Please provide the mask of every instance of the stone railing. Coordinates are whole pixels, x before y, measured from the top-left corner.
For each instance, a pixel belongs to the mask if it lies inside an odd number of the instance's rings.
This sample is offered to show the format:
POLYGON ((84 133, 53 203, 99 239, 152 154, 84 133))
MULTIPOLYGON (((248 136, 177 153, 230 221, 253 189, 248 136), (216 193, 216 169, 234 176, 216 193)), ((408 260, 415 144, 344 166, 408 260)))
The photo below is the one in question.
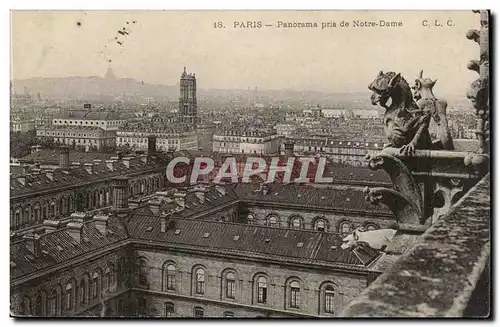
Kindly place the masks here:
POLYGON ((487 317, 490 312, 489 298, 490 262, 490 175, 488 174, 465 194, 460 200, 421 236, 420 240, 346 307, 340 316, 345 317, 487 317))

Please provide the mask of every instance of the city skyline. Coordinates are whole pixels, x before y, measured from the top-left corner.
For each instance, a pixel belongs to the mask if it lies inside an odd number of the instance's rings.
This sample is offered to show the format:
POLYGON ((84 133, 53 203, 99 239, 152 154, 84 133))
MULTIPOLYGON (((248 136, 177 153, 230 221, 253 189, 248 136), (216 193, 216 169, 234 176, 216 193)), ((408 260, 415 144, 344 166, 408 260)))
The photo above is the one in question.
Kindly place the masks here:
POLYGON ((84 11, 12 11, 12 33, 11 74, 13 79, 79 76, 103 76, 108 67, 112 67, 118 77, 131 78, 154 84, 173 85, 178 83, 178 76, 184 66, 196 73, 200 89, 251 89, 313 91, 338 93, 351 92, 367 92, 367 85, 379 70, 394 70, 400 72, 411 83, 422 68, 428 77, 439 79, 435 89, 437 94, 464 94, 466 86, 462 80, 473 80, 473 74, 466 69, 467 61, 476 51, 473 44, 460 42, 468 29, 478 27, 474 14, 465 11, 443 12, 345 12, 308 11, 287 13, 287 22, 337 22, 337 28, 278 28, 276 22, 285 17, 278 12, 268 11, 241 12, 221 11, 200 12, 194 11, 84 11), (403 21, 403 28, 340 28, 340 21, 367 20, 403 21), (276 27, 256 28, 233 28, 235 22, 248 20, 272 24, 276 27), (422 26, 422 20, 446 22, 451 19, 456 27, 426 28, 422 26), (117 44, 113 38, 125 25, 130 33, 117 44), (222 21, 227 28, 214 28, 211 24, 222 21), (441 47, 438 42, 444 38, 450 40, 441 47), (159 37, 164 30, 165 36, 159 37))

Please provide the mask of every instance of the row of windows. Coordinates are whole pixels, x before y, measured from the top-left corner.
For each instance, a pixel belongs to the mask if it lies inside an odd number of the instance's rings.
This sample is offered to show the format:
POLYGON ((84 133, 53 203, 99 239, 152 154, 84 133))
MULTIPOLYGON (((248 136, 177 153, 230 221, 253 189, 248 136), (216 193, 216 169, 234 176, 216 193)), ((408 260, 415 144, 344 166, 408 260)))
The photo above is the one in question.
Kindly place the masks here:
MULTIPOLYGON (((147 139, 137 138, 125 138, 119 137, 118 140, 118 142, 123 143, 131 142, 140 143, 147 143, 148 141, 147 139)), ((160 139, 156 141, 158 142, 156 143, 171 144, 177 144, 181 142, 177 139, 170 139, 166 140, 164 139, 160 139)))
MULTIPOLYGON (((71 124, 90 125, 94 125, 94 121, 78 121, 58 120, 60 121, 55 120, 54 123, 57 124, 71 124)), ((100 121, 95 121, 95 125, 103 125, 103 126, 107 124, 108 125, 118 125, 124 123, 124 121, 106 121, 108 122, 103 121, 99 122, 100 121)))
POLYGON ((63 312, 71 311, 80 306, 82 306, 101 298, 104 293, 113 292, 117 286, 123 282, 116 276, 122 276, 126 268, 123 257, 119 262, 117 269, 113 263, 108 263, 103 275, 99 268, 90 275, 85 275, 78 282, 74 279, 70 279, 65 285, 63 290, 60 285, 54 287, 47 297, 44 291, 39 292, 35 298, 34 307, 29 296, 25 296, 19 304, 18 312, 20 315, 53 316, 59 316, 63 312))
MULTIPOLYGON (((324 218, 319 217, 313 220, 313 229, 317 231, 325 232, 329 232, 329 222, 324 218)), ((304 229, 305 227, 304 219, 299 216, 295 215, 288 218, 288 228, 295 229, 304 229)), ((351 233, 354 228, 354 224, 346 220, 341 222, 338 227, 338 232, 343 235, 347 235, 351 233)), ((278 216, 272 214, 266 217, 266 225, 272 227, 280 227, 280 221, 278 216)), ((365 230, 374 230, 379 229, 379 226, 373 223, 367 222, 369 223, 365 223, 365 230)), ((255 222, 255 215, 251 213, 247 215, 247 220, 250 224, 255 222)))
MULTIPOLYGON (((270 277, 264 273, 257 273, 252 277, 253 287, 252 304, 265 306, 270 305, 269 301, 272 290, 270 277)), ((303 283, 299 278, 291 276, 286 280, 285 286, 286 308, 293 310, 301 310, 303 305, 302 301, 306 298, 302 296, 303 290, 303 283)), ((232 269, 227 269, 222 272, 222 286, 221 295, 224 301, 239 301, 240 288, 239 277, 236 271, 232 269)), ((174 262, 167 262, 163 265, 162 274, 162 292, 178 292, 179 272, 177 266, 174 262)), ((207 293, 208 272, 205 267, 197 265, 193 267, 192 273, 191 296, 205 296, 207 293)), ((327 281, 320 286, 320 301, 322 308, 322 312, 330 314, 335 313, 335 297, 337 286, 333 282, 327 281)), ((139 278, 138 279, 139 285, 149 287, 148 280, 148 275, 150 270, 146 259, 142 258, 138 260, 137 266, 139 278)))

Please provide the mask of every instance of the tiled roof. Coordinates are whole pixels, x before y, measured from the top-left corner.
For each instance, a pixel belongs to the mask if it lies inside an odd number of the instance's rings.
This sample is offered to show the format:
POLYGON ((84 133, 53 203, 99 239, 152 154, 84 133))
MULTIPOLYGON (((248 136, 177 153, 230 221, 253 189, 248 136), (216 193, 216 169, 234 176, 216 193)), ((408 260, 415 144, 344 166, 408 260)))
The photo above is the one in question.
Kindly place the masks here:
POLYGON ((135 214, 131 219, 128 224, 131 237, 138 239, 150 241, 166 242, 171 246, 193 246, 225 253, 229 251, 241 254, 250 253, 287 258, 296 258, 327 262, 331 262, 359 266, 365 266, 358 256, 352 251, 341 249, 342 239, 341 235, 305 230, 296 230, 267 227, 258 225, 236 224, 203 220, 183 219, 168 219, 166 232, 160 232, 160 217, 151 215, 141 215, 135 214))
MULTIPOLYGON (((41 164, 59 164, 59 150, 53 149, 40 149, 39 151, 29 154, 19 159, 20 162, 31 163, 37 162, 41 164)), ((114 155, 98 152, 81 152, 69 150, 69 162, 92 162, 94 159, 107 160, 114 155)))
POLYGON ((110 217, 108 221, 107 229, 108 233, 104 235, 96 229, 92 220, 88 221, 84 223, 82 241, 79 243, 70 235, 67 228, 62 228, 50 233, 40 235, 40 249, 41 255, 35 258, 31 252, 27 248, 24 240, 13 243, 10 247, 10 253, 11 267, 10 269, 11 279, 15 279, 25 275, 51 266, 55 264, 62 263, 81 255, 127 239, 127 233, 123 224, 116 217, 110 217))
POLYGON ((108 168, 105 161, 93 165, 92 176, 85 169, 80 167, 65 169, 57 169, 53 171, 53 180, 49 179, 46 173, 42 173, 32 174, 25 176, 24 186, 18 177, 11 177, 10 184, 11 197, 15 196, 26 195, 35 192, 62 188, 68 186, 74 186, 83 183, 87 183, 102 179, 112 178, 118 176, 130 174, 160 167, 165 165, 161 159, 153 160, 149 159, 146 164, 140 158, 135 158, 130 161, 130 166, 128 169, 122 161, 116 161, 113 172, 108 168))
POLYGON ((280 204, 297 205, 301 205, 309 207, 374 213, 391 214, 393 213, 384 206, 380 206, 374 205, 366 201, 362 190, 354 188, 316 188, 291 184, 268 184, 268 194, 259 191, 260 185, 255 183, 251 184, 246 184, 240 183, 235 186, 235 190, 241 200, 251 202, 280 204))

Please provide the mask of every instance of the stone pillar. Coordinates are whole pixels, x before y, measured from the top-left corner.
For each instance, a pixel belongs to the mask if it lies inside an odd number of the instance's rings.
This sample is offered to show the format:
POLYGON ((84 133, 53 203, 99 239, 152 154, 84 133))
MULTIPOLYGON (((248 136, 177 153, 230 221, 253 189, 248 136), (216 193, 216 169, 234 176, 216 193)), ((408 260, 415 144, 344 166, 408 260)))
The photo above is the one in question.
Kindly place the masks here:
POLYGON ((479 44, 479 60, 472 60, 467 64, 468 69, 476 71, 479 75, 478 79, 471 83, 469 90, 467 92, 467 97, 472 101, 473 105, 476 110, 477 122, 476 132, 480 148, 480 153, 489 153, 489 70, 489 11, 485 10, 477 10, 473 12, 480 14, 480 25, 481 27, 479 31, 474 29, 468 31, 466 35, 467 38, 476 42, 479 44))

